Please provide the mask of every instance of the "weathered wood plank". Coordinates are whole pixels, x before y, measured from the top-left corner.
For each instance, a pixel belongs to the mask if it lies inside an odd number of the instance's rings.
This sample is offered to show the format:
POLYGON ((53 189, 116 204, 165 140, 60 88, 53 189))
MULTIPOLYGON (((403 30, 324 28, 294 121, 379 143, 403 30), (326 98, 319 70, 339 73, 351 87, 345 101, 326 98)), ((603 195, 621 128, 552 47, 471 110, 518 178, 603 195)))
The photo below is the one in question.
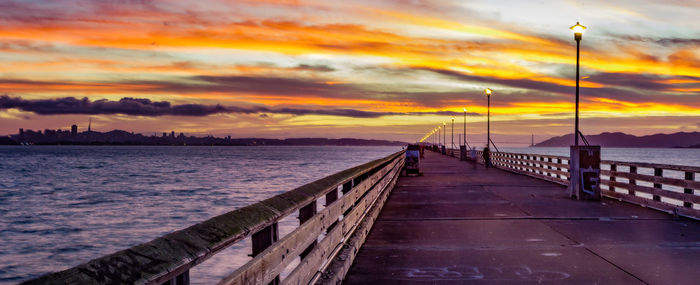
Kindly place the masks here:
POLYGON ((600 164, 607 164, 605 165, 615 164, 619 166, 633 166, 652 169, 657 168, 661 168, 669 170, 673 170, 687 172, 691 172, 700 173, 700 167, 694 166, 671 165, 665 164, 660 164, 640 162, 627 162, 607 160, 602 160, 600 164))
MULTIPOLYGON (((340 251, 329 265, 323 272, 320 279, 316 280, 315 284, 331 284, 335 285, 340 284, 349 270, 358 251, 364 242, 386 201, 391 191, 384 191, 375 205, 353 232, 351 236, 340 251)), ((391 181, 387 188, 392 190, 399 176, 397 174, 391 181)))
POLYGON ((695 181, 679 179, 667 177, 649 175, 634 173, 617 171, 601 170, 601 175, 612 176, 629 179, 638 180, 644 181, 652 183, 663 184, 687 188, 700 190, 700 181, 695 181))
MULTIPOLYGON (((498 159, 499 160, 508 160, 523 163, 528 163, 541 165, 554 167, 563 168, 568 168, 568 164, 559 163, 546 161, 536 160, 525 159, 510 157, 504 157, 497 155, 493 155, 492 160, 498 159)), ((516 163, 512 163, 510 164, 514 164, 519 165, 516 163)), ((528 166, 530 165, 525 165, 528 166)))
POLYGON ((647 193, 653 195, 658 195, 664 197, 680 200, 685 202, 700 203, 700 195, 689 194, 681 192, 670 191, 670 190, 656 188, 638 185, 625 183, 603 179, 601 179, 601 184, 619 188, 631 190, 635 192, 642 192, 647 193))
POLYGON ((323 240, 321 240, 316 248, 310 252, 306 259, 301 262, 289 276, 283 280, 283 284, 308 284, 311 280, 318 272, 324 262, 328 261, 341 243, 354 229, 369 210, 377 206, 377 198, 386 191, 392 190, 387 187, 391 181, 395 180, 395 178, 401 170, 401 165, 396 165, 396 167, 392 170, 374 187, 369 191, 360 204, 352 209, 349 215, 345 216, 340 225, 329 232, 323 240))
POLYGON ((518 169, 517 170, 518 167, 532 170, 533 171, 539 171, 545 173, 544 175, 540 174, 542 173, 536 173, 543 176, 548 176, 546 174, 546 173, 550 173, 554 175, 559 175, 565 177, 569 177, 569 172, 546 168, 536 166, 532 166, 517 164, 507 164, 500 161, 495 161, 494 164, 498 164, 501 166, 509 168, 515 170, 522 171, 524 170, 518 169))
POLYGON ((634 196, 622 193, 609 191, 610 190, 600 189, 603 196, 624 201, 630 203, 639 205, 645 207, 651 208, 673 214, 692 218, 696 219, 700 219, 700 211, 695 210, 682 207, 662 202, 652 200, 637 196, 634 196))
POLYGON ((243 266, 238 269, 220 282, 219 285, 230 284, 266 284, 271 281, 312 243, 348 209, 373 186, 377 183, 386 172, 389 167, 396 166, 400 159, 395 160, 356 186, 348 193, 313 216, 309 217, 305 222, 278 242, 268 248, 243 266))
POLYGON ((540 154, 530 154, 520 153, 500 152, 496 152, 495 154, 513 155, 516 156, 531 156, 548 158, 557 159, 567 160, 570 158, 563 156, 546 155, 540 154))

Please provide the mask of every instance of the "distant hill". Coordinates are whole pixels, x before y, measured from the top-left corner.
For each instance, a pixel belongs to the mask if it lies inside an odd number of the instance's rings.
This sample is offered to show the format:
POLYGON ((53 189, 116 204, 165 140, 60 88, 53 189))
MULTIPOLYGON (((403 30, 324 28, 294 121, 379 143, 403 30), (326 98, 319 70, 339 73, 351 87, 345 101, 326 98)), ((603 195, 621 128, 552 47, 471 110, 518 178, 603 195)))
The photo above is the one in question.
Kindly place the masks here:
POLYGON ((250 138, 243 138, 241 139, 231 139, 231 142, 240 145, 278 145, 311 146, 394 146, 407 145, 407 143, 398 141, 372 140, 349 138, 332 139, 324 138, 300 138, 278 139, 250 138))
POLYGON ((372 140, 349 138, 332 139, 324 138, 301 138, 279 139, 251 138, 233 138, 229 136, 221 138, 210 136, 203 137, 187 136, 182 133, 176 136, 174 132, 164 133, 160 136, 147 136, 121 130, 114 130, 107 132, 88 131, 80 133, 67 131, 49 129, 42 131, 24 130, 20 133, 15 135, 0 137, 0 145, 15 145, 19 144, 38 145, 215 145, 248 146, 270 145, 277 146, 287 145, 314 146, 395 146, 406 145, 407 143, 398 141, 372 140))
MULTIPOLYGON (((597 135, 586 135, 585 137, 591 145, 599 145, 605 147, 632 147, 649 148, 653 147, 664 148, 675 148, 679 147, 686 148, 700 148, 700 132, 681 132, 669 134, 658 134, 643 136, 636 136, 618 132, 611 133, 605 132, 597 135)), ((564 136, 554 137, 534 145, 534 147, 563 147, 573 145, 573 134, 569 134, 564 136)))

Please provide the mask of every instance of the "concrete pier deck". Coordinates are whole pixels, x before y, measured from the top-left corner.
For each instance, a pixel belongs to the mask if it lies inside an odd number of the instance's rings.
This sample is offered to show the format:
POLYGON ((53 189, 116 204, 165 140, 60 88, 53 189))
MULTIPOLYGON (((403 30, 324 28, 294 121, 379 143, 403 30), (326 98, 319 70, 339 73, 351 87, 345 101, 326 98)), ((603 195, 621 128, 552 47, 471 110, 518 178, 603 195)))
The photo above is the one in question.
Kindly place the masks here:
POLYGON ((661 212, 609 199, 598 202, 578 201, 569 199, 565 187, 525 176, 461 161, 426 150, 426 157, 422 162, 424 176, 400 178, 344 281, 344 284, 501 284, 524 283, 591 284, 700 284, 700 222, 687 219, 678 219, 661 212))

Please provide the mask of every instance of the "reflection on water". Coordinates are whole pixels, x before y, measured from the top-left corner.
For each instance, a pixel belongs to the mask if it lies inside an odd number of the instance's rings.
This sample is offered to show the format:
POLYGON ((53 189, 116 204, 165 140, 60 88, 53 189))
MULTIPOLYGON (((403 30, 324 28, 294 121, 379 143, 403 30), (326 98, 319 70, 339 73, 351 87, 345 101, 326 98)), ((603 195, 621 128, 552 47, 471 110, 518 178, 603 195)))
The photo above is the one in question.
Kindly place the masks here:
MULTIPOLYGON (((243 206, 248 205, 334 173, 397 152, 401 147, 244 147, 68 146, 0 146, 0 235, 4 241, 0 245, 0 283, 14 283, 49 272, 61 270, 109 253, 123 249, 243 206)), ((243 243, 214 260, 196 267, 192 277, 194 283, 207 284, 215 282, 238 264, 245 262, 251 245, 243 243)), ((288 232, 297 222, 292 216, 281 222, 281 232, 288 232)))

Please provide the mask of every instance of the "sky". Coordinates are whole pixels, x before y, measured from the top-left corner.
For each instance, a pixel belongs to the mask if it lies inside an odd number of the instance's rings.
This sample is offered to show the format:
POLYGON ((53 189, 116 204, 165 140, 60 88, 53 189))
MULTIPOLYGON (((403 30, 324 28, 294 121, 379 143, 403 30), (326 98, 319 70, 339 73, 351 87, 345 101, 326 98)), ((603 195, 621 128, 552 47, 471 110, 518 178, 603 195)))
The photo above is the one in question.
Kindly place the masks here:
POLYGON ((175 131, 191 135, 280 138, 304 137, 357 138, 415 141, 446 121, 448 142, 451 135, 451 118, 455 116, 455 140, 462 133, 466 109, 467 141, 485 145, 487 113, 486 87, 493 90, 490 105, 491 133, 497 145, 529 144, 533 134, 536 141, 573 132, 575 95, 576 43, 569 28, 578 21, 587 27, 580 45, 580 121, 582 133, 623 132, 636 135, 700 131, 700 1, 665 0, 601 1, 448 1, 426 0, 405 1, 199 0, 132 1, 0 0, 0 134, 16 134, 19 129, 68 129, 75 123, 83 132, 91 118, 93 131, 119 129, 147 134, 175 131))

